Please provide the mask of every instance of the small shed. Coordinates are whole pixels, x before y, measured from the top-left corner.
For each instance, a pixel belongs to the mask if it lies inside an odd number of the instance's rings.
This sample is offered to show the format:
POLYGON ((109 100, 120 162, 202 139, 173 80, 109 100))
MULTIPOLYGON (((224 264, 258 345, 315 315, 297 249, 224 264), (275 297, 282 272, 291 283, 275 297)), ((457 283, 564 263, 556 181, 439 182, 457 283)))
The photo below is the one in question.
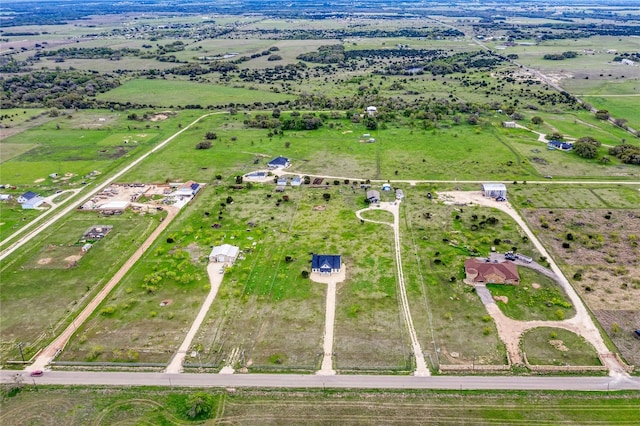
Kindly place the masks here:
POLYGON ((239 254, 239 247, 228 244, 224 244, 222 245, 213 247, 209 257, 210 262, 221 263, 233 263, 237 258, 239 254))
POLYGON ((505 121, 501 123, 504 128, 515 128, 517 127, 515 122, 513 121, 505 121))
POLYGON ((392 189, 392 188, 390 183, 384 183, 381 188, 384 191, 391 191, 392 189))
POLYGON ((293 178, 291 182, 291 186, 301 186, 302 182, 302 181, 301 177, 297 176, 293 178))
POLYGON ((375 116, 377 112, 377 107, 373 106, 368 106, 366 109, 367 114, 370 116, 375 116))
POLYGON ((92 245, 91 243, 87 243, 82 246, 81 251, 84 253, 88 252, 92 247, 92 245))
POLYGON ((397 189, 395 193, 397 201, 398 200, 402 200, 404 197, 404 193, 402 189, 397 189))
POLYGON ((501 197, 506 198, 507 191, 505 185, 500 183, 486 183, 482 185, 482 192, 485 197, 489 197, 494 198, 501 197))
POLYGON ((341 269, 341 255, 325 255, 313 254, 312 259, 312 272, 317 272, 322 274, 326 274, 339 273, 341 269))

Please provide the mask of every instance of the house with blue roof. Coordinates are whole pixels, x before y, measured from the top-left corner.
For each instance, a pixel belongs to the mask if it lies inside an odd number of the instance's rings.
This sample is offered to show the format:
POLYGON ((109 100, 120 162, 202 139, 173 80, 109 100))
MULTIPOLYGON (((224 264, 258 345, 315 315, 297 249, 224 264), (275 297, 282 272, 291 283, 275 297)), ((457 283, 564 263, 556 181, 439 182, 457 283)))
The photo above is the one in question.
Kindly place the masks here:
POLYGON ((570 151, 573 149, 573 145, 570 143, 565 142, 556 140, 552 140, 548 142, 548 145, 549 149, 558 149, 564 151, 570 151))
POLYGON ((34 209, 40 206, 44 202, 44 198, 41 197, 37 194, 31 191, 29 191, 17 197, 17 201, 21 204, 22 209, 34 209))
POLYGON ((339 273, 341 269, 341 255, 329 255, 313 254, 312 259, 312 272, 317 272, 322 274, 326 274, 339 273))
POLYGON ((291 163, 289 159, 285 157, 279 156, 269 162, 268 165, 269 169, 283 169, 289 167, 291 163))

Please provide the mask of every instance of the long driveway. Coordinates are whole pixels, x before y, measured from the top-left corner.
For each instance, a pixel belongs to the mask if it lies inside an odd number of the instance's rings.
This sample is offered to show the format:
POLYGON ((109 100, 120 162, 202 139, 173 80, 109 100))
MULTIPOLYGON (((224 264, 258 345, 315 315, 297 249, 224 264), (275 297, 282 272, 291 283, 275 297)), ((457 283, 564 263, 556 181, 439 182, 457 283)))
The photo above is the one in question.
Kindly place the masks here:
POLYGON ((72 322, 57 338, 38 354, 34 363, 25 368, 26 371, 40 370, 44 369, 67 344, 75 332, 88 318, 126 274, 132 266, 136 263, 176 216, 180 210, 172 206, 166 206, 167 216, 116 273, 109 281, 72 322))
POLYGON ((407 296, 404 278, 401 251, 399 220, 399 210, 401 202, 399 200, 395 202, 382 202, 368 208, 357 211, 356 216, 362 220, 387 225, 392 227, 394 232, 394 243, 399 289, 399 294, 401 298, 403 313, 408 329, 412 344, 412 347, 416 361, 416 369, 413 375, 420 376, 430 376, 430 371, 427 367, 423 352, 414 327, 407 296), (393 223, 370 220, 362 217, 361 213, 368 210, 385 210, 392 214, 394 219, 393 223))

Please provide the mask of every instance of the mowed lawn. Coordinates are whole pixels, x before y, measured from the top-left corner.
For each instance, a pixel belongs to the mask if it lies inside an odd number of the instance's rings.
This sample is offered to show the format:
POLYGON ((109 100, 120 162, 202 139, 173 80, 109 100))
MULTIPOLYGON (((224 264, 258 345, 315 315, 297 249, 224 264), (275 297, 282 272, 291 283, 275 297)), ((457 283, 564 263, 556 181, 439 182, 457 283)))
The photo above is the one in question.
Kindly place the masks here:
POLYGON ((144 105, 153 105, 166 107, 192 105, 201 105, 205 107, 209 105, 250 104, 257 102, 275 102, 293 99, 292 96, 265 91, 253 90, 246 88, 236 88, 212 84, 198 83, 188 81, 151 79, 136 79, 127 82, 121 86, 106 93, 99 95, 98 98, 103 100, 127 103, 128 102, 144 105))

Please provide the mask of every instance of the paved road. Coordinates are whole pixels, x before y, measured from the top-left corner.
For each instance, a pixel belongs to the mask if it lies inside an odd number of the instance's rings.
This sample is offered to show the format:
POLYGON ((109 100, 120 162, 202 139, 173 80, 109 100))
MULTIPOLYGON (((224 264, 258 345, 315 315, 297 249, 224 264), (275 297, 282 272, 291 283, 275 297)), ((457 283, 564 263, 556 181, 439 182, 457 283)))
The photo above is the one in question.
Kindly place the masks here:
MULTIPOLYGON (((640 377, 529 377, 495 376, 432 376, 428 377, 408 376, 382 376, 376 375, 366 376, 344 375, 326 376, 310 375, 272 374, 235 374, 231 375, 209 374, 183 374, 112 372, 65 372, 51 371, 38 378, 32 378, 23 373, 26 383, 57 385, 80 385, 149 386, 202 387, 250 387, 273 388, 351 388, 374 389, 417 389, 486 390, 490 389, 503 390, 568 390, 581 391, 640 390, 640 377)), ((0 381, 5 382, 11 381, 16 371, 0 371, 0 381)))

